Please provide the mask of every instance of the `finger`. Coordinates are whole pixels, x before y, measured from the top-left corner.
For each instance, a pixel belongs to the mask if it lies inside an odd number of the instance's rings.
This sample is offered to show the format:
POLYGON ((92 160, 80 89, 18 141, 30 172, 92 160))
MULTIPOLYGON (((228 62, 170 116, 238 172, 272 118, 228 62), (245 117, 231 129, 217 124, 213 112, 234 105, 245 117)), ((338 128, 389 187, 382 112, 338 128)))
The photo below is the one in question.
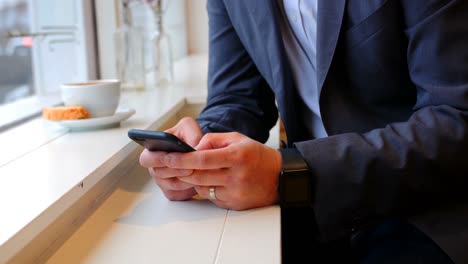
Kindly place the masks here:
POLYGON ((212 170, 197 170, 193 171, 189 176, 178 177, 181 181, 195 185, 200 186, 225 186, 229 184, 228 182, 229 180, 228 169, 216 169, 212 170))
POLYGON ((225 148, 227 149, 219 149, 209 150, 197 151, 186 153, 171 153, 167 154, 164 158, 164 165, 171 168, 186 169, 206 170, 213 169, 228 168, 232 166, 233 162, 231 159, 235 156, 231 149, 225 148))
MULTIPOLYGON (((216 200, 212 200, 209 196, 209 188, 204 186, 195 186, 194 188, 200 198, 203 199, 209 200, 216 205, 221 208, 230 209, 229 207, 229 203, 219 199, 218 197, 216 200), (208 193, 208 195, 205 194, 208 193), (199 193, 204 193, 202 194, 199 193)), ((216 195, 218 195, 218 190, 215 190, 216 195)))
POLYGON ((158 178, 153 178, 158 186, 162 189, 166 191, 171 190, 176 191, 180 191, 189 189, 195 187, 191 184, 180 181, 178 178, 170 178, 166 179, 158 178))
POLYGON ((212 199, 210 195, 210 190, 211 186, 194 186, 195 189, 201 198, 212 200, 214 202, 223 202, 227 201, 227 195, 226 188, 221 186, 214 186, 214 191, 216 199, 212 199))
POLYGON ((184 169, 176 169, 164 167, 160 167, 162 168, 149 168, 151 176, 158 178, 171 178, 175 177, 188 176, 192 174, 194 170, 184 169))
POLYGON ((168 200, 175 201, 179 201, 188 200, 192 198, 193 196, 197 194, 194 188, 190 188, 190 189, 180 191, 168 190, 162 190, 163 194, 165 195, 168 200))
POLYGON ((140 155, 140 160, 139 158, 140 165, 146 168, 159 167, 165 167, 164 162, 164 157, 165 157, 167 153, 166 152, 154 151, 153 152, 146 149, 144 149, 140 155))

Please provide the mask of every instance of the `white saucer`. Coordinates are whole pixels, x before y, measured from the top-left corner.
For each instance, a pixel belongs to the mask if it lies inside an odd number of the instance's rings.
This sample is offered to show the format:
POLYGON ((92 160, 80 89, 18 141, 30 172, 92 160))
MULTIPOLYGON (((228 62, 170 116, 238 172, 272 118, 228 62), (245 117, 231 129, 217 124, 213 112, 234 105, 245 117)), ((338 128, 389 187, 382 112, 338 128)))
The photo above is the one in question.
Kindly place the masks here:
POLYGON ((52 121, 53 122, 70 129, 72 131, 81 131, 101 129, 111 128, 119 126, 121 122, 127 119, 134 114, 135 114, 135 110, 130 108, 131 109, 118 109, 114 115, 102 117, 85 119, 76 120, 72 120, 52 121))

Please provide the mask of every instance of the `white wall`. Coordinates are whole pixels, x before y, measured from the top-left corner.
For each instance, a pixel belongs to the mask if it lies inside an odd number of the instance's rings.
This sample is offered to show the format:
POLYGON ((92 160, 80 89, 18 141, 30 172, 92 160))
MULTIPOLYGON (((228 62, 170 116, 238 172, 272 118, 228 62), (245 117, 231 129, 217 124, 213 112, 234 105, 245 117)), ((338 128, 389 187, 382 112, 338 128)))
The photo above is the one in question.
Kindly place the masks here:
POLYGON ((99 65, 100 73, 100 78, 109 79, 116 77, 115 58, 115 50, 113 40, 113 33, 116 29, 117 24, 116 7, 114 0, 100 0, 95 2, 96 26, 97 30, 96 34, 97 36, 99 65))
POLYGON ((206 10, 206 0, 187 0, 186 10, 187 14, 188 45, 188 53, 191 54, 208 53, 208 18, 206 10))

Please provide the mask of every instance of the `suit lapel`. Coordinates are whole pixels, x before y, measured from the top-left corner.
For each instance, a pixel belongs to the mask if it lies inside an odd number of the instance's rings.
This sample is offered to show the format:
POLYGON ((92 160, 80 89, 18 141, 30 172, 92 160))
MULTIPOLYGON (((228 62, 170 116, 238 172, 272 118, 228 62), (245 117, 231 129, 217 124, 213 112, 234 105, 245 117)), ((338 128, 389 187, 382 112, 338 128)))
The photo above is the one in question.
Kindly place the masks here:
POLYGON ((287 130, 288 140, 291 143, 302 138, 301 134, 302 128, 296 107, 297 93, 295 88, 289 63, 287 58, 282 40, 280 25, 278 19, 281 19, 281 15, 277 0, 244 0, 244 6, 250 6, 249 10, 255 22, 256 27, 253 33, 258 33, 259 39, 252 38, 250 41, 254 41, 252 47, 256 51, 254 55, 257 66, 275 92, 278 105, 284 125, 287 130))
POLYGON ((336 47, 343 19, 346 0, 318 0, 317 43, 317 86, 321 92, 329 70, 336 47))
POLYGON ((281 86, 285 67, 289 66, 288 64, 284 64, 285 60, 284 47, 282 42, 281 33, 278 20, 279 16, 279 12, 276 0, 245 0, 245 6, 252 6, 249 9, 256 26, 252 35, 254 36, 257 34, 258 39, 254 40, 256 37, 249 39, 256 42, 251 46, 257 51, 253 55, 258 66, 264 76, 273 88, 277 88, 281 86))
MULTIPOLYGON (((243 28, 250 33, 246 43, 254 53, 252 54, 255 58, 257 66, 269 84, 275 91, 280 112, 288 134, 288 141, 304 139, 303 126, 297 109, 297 105, 298 96, 295 88, 289 63, 286 56, 283 44, 278 20, 281 16, 277 0, 237 0, 231 4, 246 7, 257 28, 251 29, 243 28)), ((318 0, 317 51, 317 85, 321 92, 328 73, 337 44, 341 28, 346 0, 318 0)), ((245 26, 247 23, 239 22, 245 26)))

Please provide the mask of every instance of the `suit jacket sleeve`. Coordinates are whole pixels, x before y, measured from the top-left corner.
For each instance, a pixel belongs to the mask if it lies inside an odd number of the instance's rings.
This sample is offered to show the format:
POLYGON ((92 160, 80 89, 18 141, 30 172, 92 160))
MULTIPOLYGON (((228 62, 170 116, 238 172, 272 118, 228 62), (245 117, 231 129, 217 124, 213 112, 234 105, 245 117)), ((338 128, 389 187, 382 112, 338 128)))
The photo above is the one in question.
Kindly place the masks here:
POLYGON ((352 133, 336 135, 326 138, 301 142, 295 144, 312 170, 315 180, 315 193, 313 205, 322 239, 327 240, 349 233, 352 228, 357 228, 375 219, 392 216, 399 217, 413 216, 455 203, 467 202, 468 178, 468 26, 468 2, 463 0, 443 1, 412 0, 401 2, 405 14, 406 34, 408 41, 407 59, 410 76, 417 88, 417 100, 412 116, 405 122, 390 124, 383 128, 376 129, 363 134, 352 133))
POLYGON ((277 122, 278 112, 275 104, 274 95, 270 88, 259 72, 249 54, 248 54, 231 23, 228 12, 225 8, 223 1, 215 0, 208 0, 207 7, 209 19, 209 62, 208 85, 208 96, 207 105, 197 119, 204 133, 211 132, 224 132, 237 131, 261 142, 265 142, 268 138, 270 129, 277 122))

